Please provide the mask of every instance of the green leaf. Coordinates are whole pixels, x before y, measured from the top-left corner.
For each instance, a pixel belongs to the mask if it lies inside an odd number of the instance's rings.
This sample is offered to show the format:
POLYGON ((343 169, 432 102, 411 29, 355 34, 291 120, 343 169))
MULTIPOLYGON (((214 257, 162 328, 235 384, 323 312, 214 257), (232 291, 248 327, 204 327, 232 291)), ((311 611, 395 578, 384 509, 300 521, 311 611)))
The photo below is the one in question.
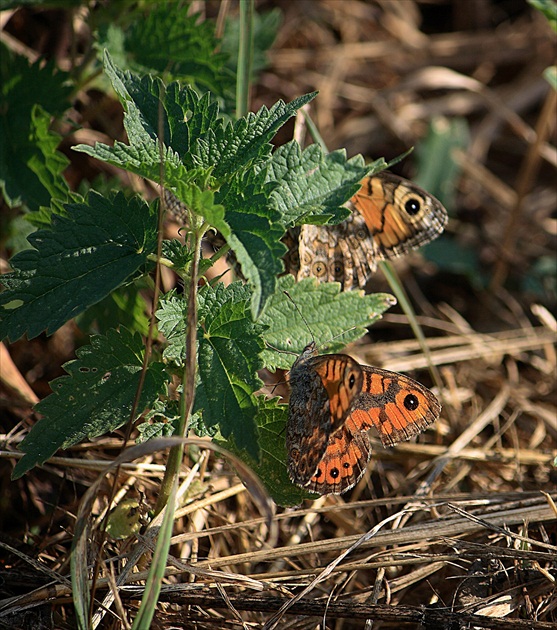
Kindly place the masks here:
MULTIPOLYGON (((98 143, 93 147, 78 145, 76 149, 150 179, 159 180, 159 133, 164 143, 164 185, 179 201, 221 233, 235 254, 244 275, 253 289, 251 306, 254 317, 260 312, 269 296, 274 293, 277 275, 283 268, 281 258, 287 249, 280 241, 284 232, 284 224, 274 202, 270 197, 276 182, 265 181, 264 165, 271 159, 271 140, 279 128, 316 94, 305 95, 287 104, 280 101, 269 109, 263 107, 256 113, 250 113, 232 124, 219 117, 217 104, 209 94, 200 97, 190 88, 181 89, 175 82, 165 89, 161 81, 148 77, 140 78, 128 71, 124 72, 115 66, 110 55, 105 53, 105 69, 125 109, 124 122, 130 145, 117 142, 113 147, 98 143)), ((329 161, 338 161, 338 152, 329 161)))
POLYGON ((11 261, 14 271, 1 277, 6 290, 0 294, 0 338, 17 339, 26 333, 30 339, 46 330, 50 335, 67 321, 102 299, 139 270, 156 247, 157 214, 142 201, 135 198, 127 201, 121 193, 106 199, 92 191, 86 203, 66 205, 67 217, 53 216, 52 229, 36 231, 28 239, 34 248, 20 252, 11 261))
MULTIPOLYGON (((226 438, 232 435, 239 449, 246 449, 254 459, 258 459, 257 431, 254 419, 257 412, 257 402, 252 393, 262 386, 256 372, 262 365, 259 355, 264 345, 260 336, 263 327, 259 324, 254 324, 249 309, 251 294, 247 286, 237 282, 225 287, 222 283, 212 287, 205 285, 199 294, 199 333, 198 346, 199 380, 196 392, 195 409, 202 412, 204 424, 209 428, 219 426, 221 434, 226 438)), ((161 300, 161 307, 156 315, 159 320, 159 329, 166 337, 169 345, 164 352, 164 358, 182 366, 185 359, 185 341, 187 306, 185 299, 172 295, 161 300)))
POLYGON ((225 221, 225 207, 220 203, 215 203, 215 192, 208 190, 202 190, 194 184, 186 184, 179 182, 177 186, 173 187, 174 194, 188 209, 197 215, 204 218, 209 224, 220 232, 226 238, 230 233, 230 229, 228 225, 225 221))
POLYGON ((28 214, 19 214, 15 210, 10 212, 6 211, 3 216, 0 214, 0 234, 2 234, 2 243, 5 249, 15 254, 30 247, 28 240, 29 235, 36 230, 27 220, 28 214))
MULTIPOLYGON (((263 107, 256 113, 250 113, 232 125, 219 116, 217 102, 208 94, 200 97, 190 87, 182 88, 176 83, 170 84, 166 89, 160 80, 149 77, 140 78, 131 72, 125 72, 116 67, 109 54, 105 52, 105 70, 126 110, 124 122, 130 144, 127 157, 123 147, 118 143, 113 147, 97 144, 100 159, 105 159, 118 150, 120 154, 112 159, 127 160, 130 166, 139 167, 134 163, 145 151, 152 163, 158 162, 158 139, 161 127, 163 141, 165 145, 165 183, 175 184, 184 179, 184 173, 173 173, 180 161, 178 155, 188 171, 195 168, 199 169, 198 176, 206 177, 210 172, 215 182, 229 181, 237 171, 246 169, 256 160, 268 159, 271 151, 270 142, 277 130, 305 104, 314 98, 315 94, 304 95, 288 104, 279 101, 270 109, 263 107)), ((158 173, 135 173, 158 180, 158 173)), ((92 154, 90 148, 80 144, 78 149, 92 154)), ((201 188, 206 187, 197 181, 201 188)))
POLYGON ((133 333, 138 333, 147 337, 149 326, 149 321, 146 311, 146 302, 140 291, 139 283, 135 282, 116 289, 98 303, 87 309, 82 315, 78 316, 76 322, 80 329, 88 333, 95 332, 104 334, 118 322, 120 326, 124 326, 133 333))
POLYGON ((180 402, 177 400, 159 400, 155 401, 150 411, 145 414, 145 422, 138 424, 136 428, 139 434, 136 440, 137 443, 142 443, 154 438, 163 437, 169 437, 176 434, 177 428, 180 422, 180 402))
POLYGON ((182 88, 175 81, 166 87, 160 79, 149 76, 141 77, 131 72, 122 70, 115 65, 109 54, 105 51, 104 58, 105 71, 125 109, 124 122, 130 144, 140 145, 147 140, 157 141, 162 130, 162 140, 165 146, 173 148, 182 158, 189 169, 195 167, 193 161, 186 162, 186 157, 192 150, 192 139, 203 135, 213 126, 222 126, 222 119, 219 118, 217 101, 208 93, 200 97, 190 86, 182 88))
POLYGON ((264 346, 260 336, 261 327, 253 323, 249 309, 250 293, 245 285, 234 283, 228 287, 218 284, 214 289, 209 287, 201 296, 200 315, 203 319, 204 334, 199 341, 199 384, 196 391, 195 410, 201 410, 204 424, 210 427, 218 426, 225 439, 232 435, 239 449, 244 449, 255 459, 260 458, 255 419, 257 412, 257 402, 253 394, 262 384, 256 373, 262 365, 259 355, 264 346))
POLYGON ((163 357, 166 361, 174 363, 177 367, 183 367, 186 359, 185 342, 187 315, 187 302, 185 298, 181 296, 177 296, 173 290, 162 297, 159 302, 159 307, 155 314, 159 322, 158 327, 159 331, 166 338, 167 344, 163 352, 163 357))
POLYGON ((195 85, 205 90, 211 90, 214 94, 231 99, 235 80, 234 74, 226 66, 228 54, 217 51, 219 40, 214 36, 215 24, 210 20, 200 20, 199 14, 188 15, 187 8, 180 3, 160 2, 150 6, 142 18, 134 20, 124 29, 112 23, 98 30, 98 50, 107 49, 120 66, 144 74, 163 74, 168 77, 195 85))
POLYGON ((29 158, 28 166, 48 192, 50 197, 66 202, 70 196, 70 190, 62 174, 70 163, 67 157, 56 149, 61 141, 61 136, 50 131, 50 116, 37 104, 31 111, 31 132, 30 139, 40 151, 29 158))
POLYGON ((201 165, 205 167, 214 166, 214 177, 219 181, 226 181, 230 179, 230 174, 251 167, 255 161, 267 161, 271 155, 272 146, 270 142, 278 130, 304 105, 311 101, 316 96, 315 92, 297 98, 287 104, 280 100, 269 109, 263 105, 257 113, 249 112, 246 116, 238 120, 233 124, 227 124, 209 132, 206 137, 198 141, 199 148, 196 152, 201 165))
POLYGON ((299 505, 303 499, 316 496, 292 484, 289 478, 286 465, 287 457, 285 442, 285 435, 288 412, 288 406, 284 404, 279 404, 277 399, 265 400, 262 396, 258 398, 259 408, 255 419, 258 427, 261 454, 259 461, 251 457, 244 451, 238 449, 233 440, 215 439, 218 443, 235 453, 251 468, 256 472, 274 501, 279 505, 285 507, 299 505))
POLYGON ((203 169, 194 164, 190 151, 191 138, 203 132, 204 128, 217 122, 218 108, 209 95, 200 98, 191 88, 180 89, 176 82, 165 88, 161 80, 149 76, 141 78, 128 71, 124 72, 115 66, 109 55, 105 52, 105 70, 125 109, 124 124, 130 145, 117 141, 111 146, 98 142, 92 147, 88 145, 75 145, 74 149, 106 162, 133 172, 142 177, 159 181, 161 154, 159 146, 159 131, 162 129, 164 174, 167 186, 201 181, 205 184, 211 169, 203 169))
POLYGON ((0 188, 9 206, 24 204, 32 210, 37 210, 42 206, 50 205, 50 185, 58 178, 63 158, 54 151, 55 137, 45 129, 46 113, 34 107, 38 105, 52 116, 59 116, 68 106, 68 98, 72 89, 66 84, 69 74, 55 70, 53 61, 44 65, 41 59, 31 66, 25 58, 15 55, 0 43, 0 139, 0 188))
MULTIPOLYGON (((51 382, 53 393, 38 404, 35 409, 43 416, 19 446, 25 455, 17 464, 13 472, 13 478, 18 478, 35 465, 41 465, 60 448, 66 448, 86 438, 90 439, 116 429, 130 419, 131 406, 137 391, 141 375, 145 346, 141 337, 121 328, 119 332, 111 329, 106 336, 95 336, 91 338, 91 345, 81 347, 76 351, 77 359, 63 365, 68 374, 51 382)), ((152 363, 147 370, 136 413, 136 417, 164 391, 168 378, 161 363, 152 363)))
POLYGON ((396 300, 390 294, 378 294, 364 295, 362 291, 341 292, 339 283, 320 283, 312 278, 306 278, 297 283, 291 275, 280 277, 277 291, 268 302, 258 321, 268 327, 263 336, 268 347, 261 355, 267 369, 289 369, 296 356, 300 354, 309 342, 314 341, 319 348, 326 345, 329 352, 338 351, 348 343, 362 337, 366 332, 367 327, 373 324, 396 300), (306 318, 306 322, 300 314, 300 310, 306 318), (291 298, 284 294, 286 290, 291 298))
POLYGON ((116 143, 112 147, 98 142, 94 147, 79 145, 74 149, 156 181, 160 179, 159 167, 160 155, 158 140, 161 131, 165 147, 163 152, 165 184, 182 202, 179 187, 185 183, 194 183, 203 190, 209 187, 215 189, 252 167, 254 163, 269 160, 271 153, 271 140, 279 128, 305 104, 314 98, 315 94, 305 95, 287 104, 280 101, 271 108, 262 107, 257 113, 251 113, 232 124, 219 117, 217 104, 209 94, 200 97, 190 88, 181 88, 174 82, 165 89, 161 81, 148 77, 140 78, 128 71, 124 72, 115 66, 107 52, 105 58, 105 69, 125 109, 124 123, 130 144, 116 143))
MULTIPOLYGON (((130 146, 118 142, 112 147, 101 144, 90 147, 79 145, 76 149, 150 179, 159 180, 159 133, 164 141, 164 185, 177 199, 221 233, 235 254, 244 275, 253 289, 251 306, 254 317, 260 312, 269 296, 274 293, 277 274, 283 270, 281 258, 287 249, 280 241, 284 232, 284 223, 274 201, 270 197, 276 182, 265 181, 264 165, 271 159, 271 141, 277 130, 305 104, 313 98, 314 94, 303 96, 287 104, 280 101, 269 109, 263 107, 256 113, 250 113, 232 124, 219 117, 217 105, 209 94, 201 97, 189 88, 181 89, 175 82, 166 89, 161 82, 150 77, 139 78, 132 73, 120 71, 106 52, 105 69, 125 109, 125 124, 130 146)), ((338 161, 338 152, 329 161, 338 161)))
POLYGON ((182 274, 184 270, 186 270, 192 262, 194 253, 190 247, 177 239, 168 240, 164 239, 162 243, 161 257, 172 263, 177 273, 182 274))
POLYGON ((337 223, 347 217, 351 213, 344 205, 360 188, 362 180, 373 167, 365 165, 363 158, 359 155, 347 160, 345 150, 340 150, 324 155, 319 145, 311 145, 302 152, 297 142, 293 141, 278 148, 274 153, 267 172, 267 180, 279 182, 279 186, 272 192, 272 197, 281 214, 281 222, 285 229, 295 224, 304 223, 324 224, 328 222, 337 223))
POLYGON ((226 209, 225 218, 231 230, 229 234, 223 234, 234 253, 245 277, 253 289, 251 303, 252 312, 254 317, 260 312, 269 297, 274 293, 276 285, 276 277, 283 269, 281 258, 286 253, 286 246, 280 241, 285 231, 279 221, 279 215, 268 199, 273 188, 264 184, 262 174, 240 179, 222 187, 217 196, 218 200, 226 209))

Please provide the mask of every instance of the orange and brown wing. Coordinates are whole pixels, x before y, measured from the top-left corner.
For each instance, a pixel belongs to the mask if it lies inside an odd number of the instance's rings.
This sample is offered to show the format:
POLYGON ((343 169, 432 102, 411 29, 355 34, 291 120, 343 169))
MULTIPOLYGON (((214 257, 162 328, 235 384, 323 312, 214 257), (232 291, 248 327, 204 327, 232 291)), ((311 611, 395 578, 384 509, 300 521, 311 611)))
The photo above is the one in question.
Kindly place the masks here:
POLYGON ((348 355, 337 354, 319 356, 312 359, 311 367, 319 376, 328 396, 329 402, 330 424, 330 433, 336 431, 344 422, 353 406, 355 401, 362 391, 364 380, 364 374, 361 366, 348 355))
POLYGON ((313 356, 314 345, 310 345, 293 365, 290 374, 291 393, 286 434, 286 444, 288 455, 288 469, 291 480, 298 485, 305 486, 309 483, 326 451, 330 435, 342 425, 361 391, 363 383, 363 373, 359 364, 346 355, 331 355, 313 356))
POLYGON ((430 390, 413 379, 405 375, 373 367, 361 366, 364 374, 362 393, 355 404, 351 417, 360 431, 368 429, 372 426, 376 428, 383 444, 388 447, 408 439, 424 430, 438 419, 441 409, 440 403, 430 390))
POLYGON ((330 436, 327 448, 312 478, 305 487, 310 491, 322 494, 341 494, 354 486, 363 475, 371 455, 371 446, 367 432, 362 432, 353 419, 353 413, 346 420, 343 426, 330 436))
POLYGON ((360 189, 346 205, 353 211, 346 220, 337 225, 304 225, 299 228, 297 244, 295 238, 288 240, 289 252, 285 259, 286 268, 299 279, 313 276, 320 281, 341 282, 344 291, 357 287, 363 288, 371 274, 376 270, 378 261, 400 256, 433 240, 443 231, 448 219, 447 211, 438 200, 413 183, 390 173, 383 172, 365 178, 360 189))
POLYGON ((360 213, 353 212, 347 219, 338 225, 325 226, 305 225, 300 227, 298 246, 298 259, 291 254, 289 260, 285 261, 288 266, 290 260, 299 260, 299 265, 289 267, 299 280, 306 277, 313 277, 322 282, 339 282, 344 290, 364 286, 369 276, 376 268, 373 243, 364 219, 360 213))
POLYGON ((364 218, 374 243, 376 260, 400 256, 433 240, 442 232, 448 220, 447 212, 440 202, 417 185, 407 180, 386 172, 383 172, 363 180, 361 189, 351 199, 352 205, 364 218))

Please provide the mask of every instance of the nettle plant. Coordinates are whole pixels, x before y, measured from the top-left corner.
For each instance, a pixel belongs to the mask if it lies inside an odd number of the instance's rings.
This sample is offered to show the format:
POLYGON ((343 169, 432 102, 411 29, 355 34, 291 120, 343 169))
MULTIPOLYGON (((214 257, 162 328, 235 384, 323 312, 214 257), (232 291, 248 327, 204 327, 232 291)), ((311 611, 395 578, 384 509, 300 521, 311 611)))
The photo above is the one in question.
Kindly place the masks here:
POLYGON ((13 271, 2 277, 0 337, 12 340, 56 331, 63 324, 111 298, 124 304, 127 318, 77 350, 77 358, 63 366, 68 374, 52 382, 52 393, 35 407, 42 416, 19 447, 25 453, 13 472, 15 478, 50 458, 56 451, 137 421, 141 439, 165 435, 209 434, 223 446, 241 457, 260 477, 276 502, 283 505, 299 503, 308 493, 290 483, 286 470, 285 429, 287 406, 257 393, 262 387, 259 369, 287 369, 314 334, 316 343, 332 351, 357 338, 393 303, 387 294, 340 293, 338 284, 321 284, 311 278, 298 283, 284 272, 282 259, 287 250, 281 239, 289 228, 304 223, 337 223, 350 213, 343 205, 358 189, 362 177, 386 167, 382 160, 366 166, 360 155, 348 160, 343 150, 325 154, 317 144, 303 150, 294 140, 274 150, 271 142, 278 129, 315 97, 314 93, 249 114, 233 122, 219 114, 218 99, 173 82, 166 86, 160 79, 120 70, 105 52, 104 69, 124 108, 128 143, 77 145, 74 149, 164 185, 185 207, 183 241, 161 239, 161 201, 150 204, 121 192, 104 195, 92 191, 84 199, 72 193, 65 203, 52 199, 48 224, 28 237, 31 248, 16 254, 11 262, 13 271), (183 279, 184 291, 161 294, 155 307, 156 329, 149 332, 154 342, 147 357, 145 337, 129 330, 128 321, 148 323, 138 288, 154 275, 157 263, 171 268, 183 279), (199 281, 216 258, 231 250, 244 278, 228 284, 199 281), (210 260, 201 258, 201 238, 211 229, 223 237, 224 247, 210 260), (177 375, 182 382, 177 395, 187 398, 181 402, 169 394, 171 381, 177 375))

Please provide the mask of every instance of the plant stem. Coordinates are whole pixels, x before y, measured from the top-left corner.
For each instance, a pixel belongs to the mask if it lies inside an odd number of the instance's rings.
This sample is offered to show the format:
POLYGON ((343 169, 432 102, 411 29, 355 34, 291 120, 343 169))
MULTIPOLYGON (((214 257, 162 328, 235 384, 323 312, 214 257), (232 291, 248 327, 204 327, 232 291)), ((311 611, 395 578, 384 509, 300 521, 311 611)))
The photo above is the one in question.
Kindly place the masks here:
MULTIPOLYGON (((197 341, 197 295, 199 263, 201 254, 201 236, 199 230, 192 230, 194 240, 193 247, 194 253, 187 280, 188 292, 187 324, 186 329, 186 358, 182 378, 182 394, 180 404, 180 417, 176 435, 185 438, 188 430, 188 422, 193 408, 195 389, 197 355, 196 351, 197 341)), ((175 478, 178 476, 183 457, 183 445, 174 447, 170 450, 166 468, 155 510, 155 516, 163 509, 171 493, 175 478)))
MULTIPOLYGON (((441 377, 436 365, 433 363, 427 342, 422 330, 418 322, 412 306, 401 282, 392 264, 388 261, 381 261, 379 265, 402 309, 406 315, 413 332, 428 363, 429 370, 442 398, 443 385, 441 377)), ((453 408, 449 405, 444 405, 450 415, 453 408)))
POLYGON ((254 0, 240 0, 240 32, 237 77, 236 102, 236 117, 239 118, 248 113, 249 103, 250 82, 253 54, 253 28, 254 0))

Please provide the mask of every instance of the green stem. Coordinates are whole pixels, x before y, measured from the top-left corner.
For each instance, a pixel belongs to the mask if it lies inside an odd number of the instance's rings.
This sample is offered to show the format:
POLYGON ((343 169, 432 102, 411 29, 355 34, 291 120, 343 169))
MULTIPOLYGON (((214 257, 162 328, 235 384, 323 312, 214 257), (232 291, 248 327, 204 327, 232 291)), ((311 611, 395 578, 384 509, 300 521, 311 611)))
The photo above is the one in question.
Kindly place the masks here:
POLYGON ((316 125, 308 111, 305 105, 302 111, 303 115, 311 138, 317 143, 319 144, 324 154, 328 154, 328 148, 323 139, 316 125))
POLYGON ((157 263, 157 262, 166 267, 173 269, 175 265, 174 264, 171 260, 161 257, 158 256, 158 254, 148 254, 147 256, 147 260, 157 263))
POLYGON ((442 390, 442 381, 438 369, 433 363, 427 342, 422 330, 416 318, 413 308, 393 266, 389 261, 382 261, 379 265, 401 307, 408 318, 410 325, 424 355, 428 363, 429 370, 432 376, 433 380, 441 393, 442 390))
MULTIPOLYGON (((188 424, 194 404, 197 358, 196 348, 197 342, 197 293, 199 264, 201 253, 201 237, 199 231, 194 230, 194 254, 188 276, 188 299, 185 353, 185 363, 182 378, 182 394, 180 402, 180 418, 176 434, 180 437, 186 437, 188 430, 188 424)), ((167 502, 179 473, 183 457, 183 445, 174 447, 170 450, 164 477, 161 484, 160 492, 155 509, 155 515, 162 511, 167 502)))
POLYGON ((240 30, 238 60, 236 97, 236 115, 238 119, 248 113, 249 106, 249 99, 251 72, 253 55, 253 28, 254 0, 240 0, 240 30))
POLYGON ((217 261, 224 256, 230 251, 230 246, 227 244, 225 244, 216 252, 213 255, 209 260, 210 260, 211 265, 212 267, 215 263, 217 261))

